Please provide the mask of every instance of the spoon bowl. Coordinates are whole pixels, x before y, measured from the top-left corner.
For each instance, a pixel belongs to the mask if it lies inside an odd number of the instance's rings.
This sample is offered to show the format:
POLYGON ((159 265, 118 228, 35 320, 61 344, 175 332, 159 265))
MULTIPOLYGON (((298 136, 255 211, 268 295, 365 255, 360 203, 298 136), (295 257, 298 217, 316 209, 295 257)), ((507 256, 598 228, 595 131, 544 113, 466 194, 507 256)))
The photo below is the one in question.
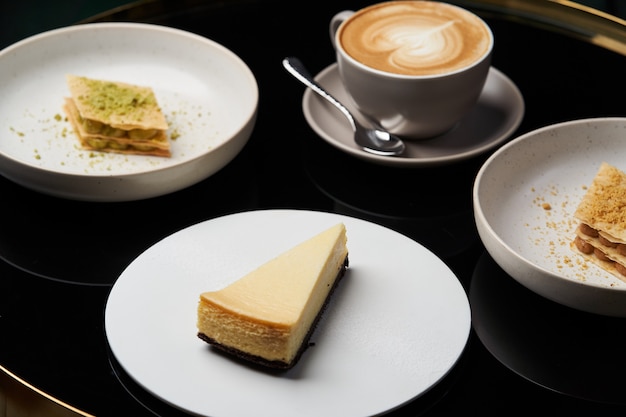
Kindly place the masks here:
MULTIPOLYGON (((379 126, 368 128, 360 124, 354 117, 348 109, 314 80, 310 73, 299 59, 294 57, 288 57, 283 60, 283 65, 287 71, 300 81, 340 110, 343 115, 347 118, 354 132, 354 141, 366 151, 374 154, 386 156, 394 156, 401 155, 405 149, 405 143, 398 137, 388 132, 379 126)), ((372 125, 376 125, 375 121, 371 121, 372 125)))

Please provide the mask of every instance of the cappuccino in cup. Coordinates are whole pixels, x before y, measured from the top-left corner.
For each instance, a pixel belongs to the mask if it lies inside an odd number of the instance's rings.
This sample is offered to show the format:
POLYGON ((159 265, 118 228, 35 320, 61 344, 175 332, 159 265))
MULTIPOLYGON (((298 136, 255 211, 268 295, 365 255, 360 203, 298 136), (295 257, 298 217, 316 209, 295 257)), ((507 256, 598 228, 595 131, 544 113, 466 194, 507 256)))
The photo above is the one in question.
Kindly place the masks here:
POLYGON ((475 106, 488 76, 494 39, 489 26, 476 15, 460 7, 436 1, 391 1, 373 5, 357 11, 344 11, 334 16, 330 24, 331 38, 336 51, 339 73, 343 84, 360 111, 375 119, 389 131, 409 139, 431 138, 448 131, 475 106))
POLYGON ((491 42, 489 29, 484 22, 475 15, 463 9, 442 3, 441 2, 397 2, 378 4, 358 12, 349 19, 338 34, 339 42, 347 54, 364 65, 383 71, 406 75, 433 75, 455 71, 471 65, 484 56, 489 51, 491 42))

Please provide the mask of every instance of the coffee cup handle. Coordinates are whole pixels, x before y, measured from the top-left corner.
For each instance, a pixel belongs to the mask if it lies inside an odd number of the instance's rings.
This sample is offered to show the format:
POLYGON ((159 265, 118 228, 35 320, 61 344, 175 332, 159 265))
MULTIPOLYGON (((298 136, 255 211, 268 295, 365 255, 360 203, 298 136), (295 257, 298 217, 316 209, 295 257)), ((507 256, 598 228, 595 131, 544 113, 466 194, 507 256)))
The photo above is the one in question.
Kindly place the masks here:
POLYGON ((336 40, 336 33, 340 25, 352 15, 354 14, 354 11, 349 10, 345 10, 338 13, 333 16, 330 22, 329 31, 330 29, 330 37, 332 45, 336 50, 335 38, 336 40))

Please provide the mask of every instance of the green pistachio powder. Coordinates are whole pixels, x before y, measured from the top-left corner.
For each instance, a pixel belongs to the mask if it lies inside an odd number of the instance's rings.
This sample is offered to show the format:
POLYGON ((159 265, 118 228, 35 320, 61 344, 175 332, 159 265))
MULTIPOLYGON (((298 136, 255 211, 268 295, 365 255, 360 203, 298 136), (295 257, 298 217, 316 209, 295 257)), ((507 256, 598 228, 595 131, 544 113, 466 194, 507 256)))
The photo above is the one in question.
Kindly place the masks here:
MULTIPOLYGON (((141 110, 141 106, 151 106, 153 107, 157 105, 155 98, 149 92, 141 93, 133 89, 118 85, 114 83, 95 80, 85 79, 86 84, 93 93, 93 94, 78 97, 78 99, 97 110, 98 116, 108 119, 111 114, 126 115, 137 113, 137 110, 141 110)), ((141 121, 141 115, 137 115, 139 118, 141 121)))

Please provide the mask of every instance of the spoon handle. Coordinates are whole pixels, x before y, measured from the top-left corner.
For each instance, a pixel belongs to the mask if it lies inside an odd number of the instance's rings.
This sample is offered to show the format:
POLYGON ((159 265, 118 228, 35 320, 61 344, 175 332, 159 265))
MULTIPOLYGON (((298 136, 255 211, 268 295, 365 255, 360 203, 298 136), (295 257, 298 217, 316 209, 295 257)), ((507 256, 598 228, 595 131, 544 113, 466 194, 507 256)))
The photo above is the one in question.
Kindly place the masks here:
POLYGON ((349 121, 353 129, 356 129, 356 124, 352 115, 348 109, 317 83, 299 59, 294 57, 288 57, 283 59, 283 65, 287 71, 293 75, 297 79, 310 88, 315 92, 339 109, 349 121))

